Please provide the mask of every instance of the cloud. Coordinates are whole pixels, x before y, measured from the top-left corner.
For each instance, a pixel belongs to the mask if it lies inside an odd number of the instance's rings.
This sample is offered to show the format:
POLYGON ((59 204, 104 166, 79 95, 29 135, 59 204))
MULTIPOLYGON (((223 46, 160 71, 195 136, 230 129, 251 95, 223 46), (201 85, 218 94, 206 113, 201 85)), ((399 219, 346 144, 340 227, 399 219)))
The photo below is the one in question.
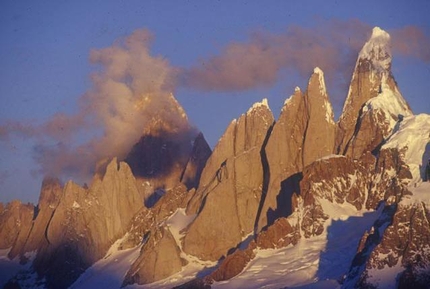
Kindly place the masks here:
POLYGON ((424 31, 418 27, 414 26, 407 26, 397 29, 393 29, 390 33, 392 45, 392 49, 394 54, 413 57, 417 58, 425 62, 430 62, 430 37, 424 33, 424 31))
POLYGON ((12 121, 8 120, 5 124, 0 126, 0 140, 5 141, 11 140, 10 139, 11 135, 14 134, 18 136, 28 138, 36 135, 37 131, 34 126, 31 125, 23 122, 16 121, 12 121))
MULTIPOLYGON (((219 54, 210 56, 206 59, 200 59, 196 64, 189 68, 184 68, 181 80, 182 85, 203 91, 215 91, 224 92, 249 90, 260 87, 269 87, 277 81, 281 70, 288 69, 295 71, 305 78, 309 77, 314 67, 318 66, 323 69, 330 87, 342 87, 344 91, 350 79, 357 55, 371 33, 372 27, 368 24, 356 19, 346 20, 317 20, 317 24, 309 27, 289 26, 283 33, 273 34, 267 31, 260 31, 252 33, 246 42, 234 42, 229 44, 221 50, 219 54)), ((412 25, 398 29, 388 30, 392 37, 392 47, 394 55, 412 56, 428 62, 430 58, 430 38, 419 28, 412 25)))
POLYGON ((162 118, 171 123, 173 118, 178 116, 166 109, 171 103, 171 93, 174 88, 174 77, 175 71, 163 57, 154 57, 150 55, 149 46, 153 37, 148 30, 137 30, 123 41, 108 48, 90 51, 90 62, 102 66, 102 71, 92 75, 93 88, 80 99, 86 114, 95 116, 95 121, 103 126, 104 130, 103 136, 93 145, 100 156, 109 157, 117 156, 124 157, 133 144, 137 142, 143 132, 145 124, 149 123, 155 118, 162 118))
POLYGON ((0 127, 0 139, 7 140, 13 135, 22 137, 35 139, 36 144, 33 148, 33 157, 41 168, 34 173, 84 180, 88 180, 93 172, 98 161, 116 156, 121 159, 126 157, 131 148, 139 139, 146 129, 157 127, 161 130, 177 131, 188 128, 188 122, 183 111, 174 105, 175 101, 171 94, 174 89, 176 71, 164 57, 151 55, 149 48, 153 37, 147 29, 135 30, 130 36, 118 40, 110 47, 102 49, 95 49, 90 52, 90 62, 99 67, 96 72, 91 75, 92 88, 79 98, 79 110, 76 114, 70 115, 59 113, 55 115, 45 123, 39 124, 11 121, 0 127))
POLYGON ((370 26, 357 20, 346 21, 323 21, 315 27, 290 26, 283 33, 275 34, 265 31, 254 32, 248 41, 243 43, 232 43, 226 46, 219 54, 200 61, 192 67, 184 69, 184 74, 182 80, 185 85, 201 90, 216 91, 239 91, 264 86, 270 86, 277 81, 279 71, 288 68, 293 69, 302 75, 308 77, 315 66, 321 67, 325 72, 332 73, 343 71, 345 64, 352 65, 350 59, 352 54, 357 52, 363 44, 370 30, 370 26))
MULTIPOLYGON (((175 100, 170 96, 177 84, 203 91, 243 91, 261 87, 268 87, 277 82, 281 71, 288 69, 307 79, 316 65, 325 71, 326 81, 329 88, 335 88, 336 92, 330 91, 332 101, 339 104, 343 101, 355 62, 357 54, 371 33, 371 26, 358 20, 319 20, 316 25, 307 27, 291 26, 281 33, 276 34, 261 30, 253 32, 247 42, 233 42, 222 49, 219 54, 210 56, 206 59, 201 59, 193 66, 179 69, 171 66, 167 60, 161 56, 150 55, 150 47, 153 37, 147 29, 137 30, 127 37, 117 40, 112 46, 102 49, 95 49, 90 52, 90 60, 98 69, 91 76, 92 88, 78 99, 79 111, 72 115, 58 113, 46 122, 40 123, 33 121, 9 121, 0 126, 0 140, 7 141, 12 137, 31 138, 36 144, 33 149, 33 157, 41 167, 36 173, 76 178, 81 180, 90 178, 98 161, 115 156, 123 159, 131 148, 150 127, 155 135, 154 126, 171 132, 190 129, 183 110, 172 107, 175 100)), ((418 58, 426 62, 430 62, 430 38, 418 27, 409 26, 387 31, 391 34, 393 54, 418 58)))

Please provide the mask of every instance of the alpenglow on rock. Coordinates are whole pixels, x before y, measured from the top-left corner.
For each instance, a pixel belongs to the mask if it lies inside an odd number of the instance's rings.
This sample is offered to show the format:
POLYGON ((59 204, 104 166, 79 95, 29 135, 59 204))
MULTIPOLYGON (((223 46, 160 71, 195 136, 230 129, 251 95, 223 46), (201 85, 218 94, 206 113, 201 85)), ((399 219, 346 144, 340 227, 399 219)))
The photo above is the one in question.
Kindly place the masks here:
POLYGON ((359 158, 361 154, 367 151, 371 151, 378 147, 390 135, 396 124, 404 117, 412 114, 409 106, 399 91, 395 80, 391 72, 391 53, 389 48, 390 40, 389 34, 378 27, 375 27, 370 38, 360 52, 356 63, 348 93, 338 124, 336 140, 336 152, 348 155, 354 158, 359 158))
MULTIPOLYGON (((336 288, 427 288, 430 281, 429 239, 430 235, 430 183, 423 182, 427 161, 430 156, 430 114, 413 115, 398 89, 391 71, 390 36, 377 26, 359 54, 341 117, 335 122, 322 70, 314 68, 304 91, 297 87, 293 95, 284 102, 279 118, 275 120, 266 100, 256 103, 245 113, 230 123, 212 153, 203 136, 188 123, 185 113, 171 94, 164 111, 153 114, 142 135, 123 162, 113 158, 100 167, 89 186, 82 187, 71 181, 62 184, 54 178, 44 179, 38 206, 24 205, 17 201, 0 207, 0 267, 7 263, 13 266, 0 272, 0 288, 8 280, 7 286, 25 288, 96 288, 108 283, 110 289, 142 285, 146 288, 209 288, 214 287, 243 288, 327 287, 336 288)), ((149 97, 137 105, 145 105, 149 97)))
POLYGON ((279 118, 276 122, 268 140, 265 152, 267 156, 270 178, 267 194, 264 200, 260 217, 258 221, 258 230, 271 223, 279 217, 285 217, 292 208, 285 208, 291 201, 290 190, 283 189, 281 183, 290 178, 294 184, 295 174, 301 171, 315 160, 333 153, 335 137, 335 125, 333 111, 326 89, 323 71, 317 67, 309 80, 307 89, 304 95, 298 87, 292 96, 285 101, 279 118))
POLYGON ((264 174, 266 162, 263 152, 267 137, 274 122, 273 116, 267 104, 267 100, 263 100, 261 103, 257 103, 237 120, 232 121, 215 148, 202 173, 199 187, 189 205, 188 209, 189 213, 198 213, 197 217, 190 225, 183 241, 183 248, 186 253, 196 256, 202 259, 215 261, 227 253, 229 249, 241 242, 244 237, 253 231, 266 179, 264 174))

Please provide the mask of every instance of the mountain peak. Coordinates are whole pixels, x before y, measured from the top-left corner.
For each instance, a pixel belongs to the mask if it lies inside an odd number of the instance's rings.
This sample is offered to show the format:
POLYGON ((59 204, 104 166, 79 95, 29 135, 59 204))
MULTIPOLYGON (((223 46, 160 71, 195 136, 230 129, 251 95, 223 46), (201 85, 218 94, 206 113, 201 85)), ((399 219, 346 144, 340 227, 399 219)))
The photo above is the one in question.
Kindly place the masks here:
POLYGON ((309 81, 309 85, 310 87, 312 80, 313 82, 316 76, 317 78, 318 76, 318 83, 320 94, 324 96, 325 95, 327 95, 327 92, 325 84, 324 75, 323 71, 318 67, 315 67, 314 70, 313 74, 310 79, 309 81), (315 74, 315 77, 314 76, 315 74))
POLYGON ((257 102, 253 104, 253 106, 249 109, 247 113, 249 113, 256 109, 260 107, 264 107, 268 109, 269 111, 270 109, 270 107, 269 107, 267 98, 263 98, 261 102, 257 102))
POLYGON ((314 69, 314 73, 322 75, 324 75, 323 71, 318 67, 315 67, 314 69))
POLYGON ((380 71, 384 71, 389 70, 391 63, 390 40, 390 35, 385 31, 378 27, 374 27, 372 31, 372 35, 363 47, 359 55, 359 59, 365 59, 370 60, 374 68, 380 71))
POLYGON ((377 26, 372 29, 372 34, 371 39, 381 37, 385 38, 389 38, 390 36, 386 31, 377 26))

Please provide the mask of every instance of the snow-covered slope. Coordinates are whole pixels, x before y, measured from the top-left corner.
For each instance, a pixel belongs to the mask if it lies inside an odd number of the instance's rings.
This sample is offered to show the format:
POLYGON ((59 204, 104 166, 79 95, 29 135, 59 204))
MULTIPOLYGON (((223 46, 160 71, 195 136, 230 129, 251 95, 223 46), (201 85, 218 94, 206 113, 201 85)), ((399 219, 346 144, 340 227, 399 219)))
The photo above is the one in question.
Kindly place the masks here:
POLYGON ((326 200, 321 200, 323 209, 330 217, 324 224, 325 229, 323 234, 306 239, 301 239, 297 245, 279 249, 257 249, 256 256, 248 265, 243 272, 230 280, 214 283, 213 288, 286 288, 335 288, 340 286, 338 282, 346 274, 357 249, 357 242, 365 231, 370 229, 374 221, 379 217, 380 211, 357 211, 355 207, 347 203, 341 204, 334 204, 326 200))
POLYGON ((124 279, 126 273, 132 264, 139 255, 140 246, 125 250, 119 250, 119 246, 124 240, 120 239, 112 245, 105 257, 86 270, 74 284, 69 288, 83 289, 100 288, 109 289, 120 288, 124 279))
POLYGON ((423 179, 427 162, 430 158, 430 115, 426 114, 422 114, 415 116, 410 116, 403 119, 395 133, 389 138, 387 142, 381 149, 390 148, 396 148, 404 151, 404 162, 408 165, 413 177, 411 184, 412 186, 423 179))

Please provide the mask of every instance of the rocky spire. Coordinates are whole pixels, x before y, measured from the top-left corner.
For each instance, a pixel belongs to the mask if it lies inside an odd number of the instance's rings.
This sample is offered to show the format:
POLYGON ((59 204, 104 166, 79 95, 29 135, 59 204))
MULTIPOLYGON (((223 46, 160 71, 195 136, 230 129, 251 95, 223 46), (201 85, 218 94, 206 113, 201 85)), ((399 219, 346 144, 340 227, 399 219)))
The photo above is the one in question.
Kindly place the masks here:
POLYGON ((265 150, 270 170, 270 182, 267 193, 258 222, 258 231, 267 225, 273 223, 276 218, 288 215, 291 209, 291 197, 292 191, 285 187, 286 183, 292 184, 299 181, 297 174, 305 167, 317 159, 333 153, 335 134, 335 125, 333 111, 326 89, 323 72, 320 68, 316 67, 309 80, 307 89, 304 95, 297 86, 294 94, 284 102, 284 106, 270 136, 265 150))
POLYGON ((274 120, 272 113, 268 107, 267 100, 255 104, 237 120, 233 120, 216 146, 202 173, 199 188, 187 207, 188 213, 198 213, 197 217, 190 225, 183 242, 183 250, 187 253, 198 257, 204 260, 217 260, 240 242, 247 235, 253 231, 257 213, 266 181, 264 173, 266 163, 262 152, 274 120))
POLYGON ((359 60, 366 60, 370 61, 370 64, 373 69, 379 72, 386 72, 390 71, 391 67, 391 62, 390 39, 390 35, 385 31, 378 27, 374 27, 370 38, 365 44, 361 50, 358 57, 359 60))
POLYGON ((348 93, 338 125, 336 140, 336 152, 358 158, 364 151, 371 151, 379 146, 384 139, 390 134, 397 121, 404 116, 411 114, 410 108, 399 91, 391 72, 391 66, 390 37, 388 33, 378 27, 375 27, 370 38, 363 47, 359 54, 353 74, 348 93))
POLYGON ((333 109, 328 96, 325 85, 324 74, 320 68, 316 67, 312 75, 309 80, 305 101, 307 110, 308 120, 304 141, 303 154, 303 164, 305 167, 317 159, 333 153, 335 134, 335 126, 333 109))
MULTIPOLYGON (((146 123, 141 137, 138 141, 132 148, 125 159, 137 180, 139 189, 145 197, 145 201, 148 206, 153 205, 154 192, 158 190, 161 194, 167 190, 174 188, 179 182, 183 181, 189 189, 196 186, 198 178, 210 152, 210 149, 204 138, 197 129, 192 126, 189 122, 186 113, 172 93, 157 108, 160 112, 152 114, 152 118, 146 123), (190 157, 195 160, 190 162, 190 157)), ((150 99, 144 99, 142 103, 154 101, 150 99)))

